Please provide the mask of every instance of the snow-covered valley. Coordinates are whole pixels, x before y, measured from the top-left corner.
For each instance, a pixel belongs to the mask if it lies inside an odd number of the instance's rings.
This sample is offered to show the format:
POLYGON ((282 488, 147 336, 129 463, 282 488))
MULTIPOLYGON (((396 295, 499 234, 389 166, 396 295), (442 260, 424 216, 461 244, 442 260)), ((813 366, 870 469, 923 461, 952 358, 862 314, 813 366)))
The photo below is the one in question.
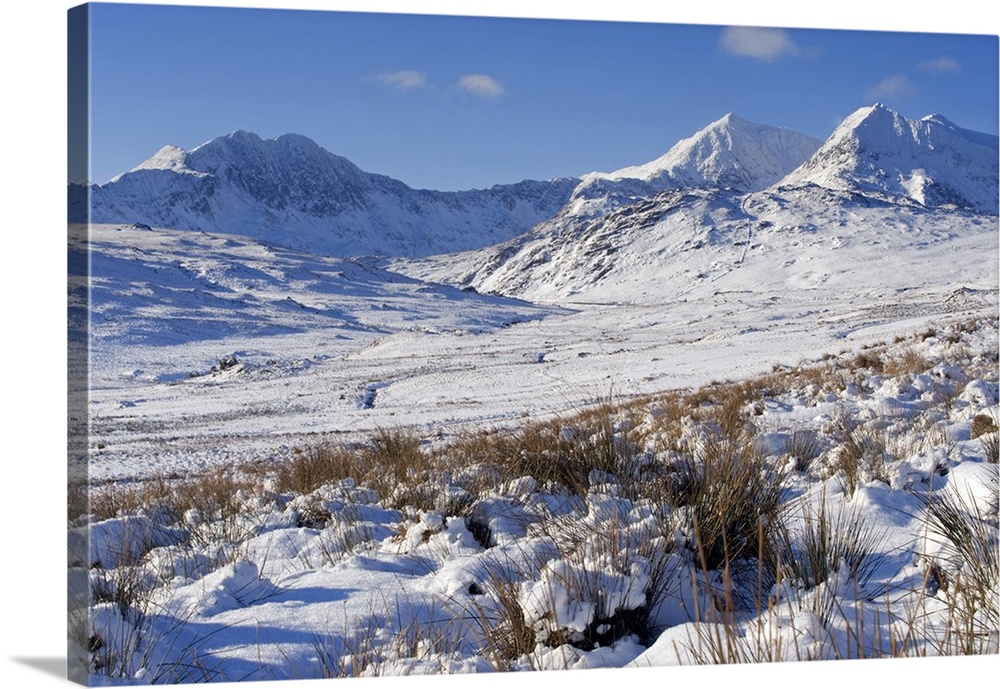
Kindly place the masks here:
MULTIPOLYGON (((905 122, 877 106, 850 117, 826 144, 761 131, 729 116, 703 131, 707 149, 688 139, 654 163, 586 178, 553 210, 486 246, 460 240, 461 252, 431 255, 433 232, 414 250, 361 258, 315 250, 344 245, 341 230, 326 244, 308 203, 293 216, 309 226, 302 242, 226 227, 150 227, 140 218, 71 227, 71 265, 88 266, 70 285, 70 321, 89 354, 71 374, 86 411, 76 421, 87 441, 70 470, 88 477, 91 503, 71 526, 70 585, 81 597, 71 649, 90 682, 109 684, 495 671, 998 652, 997 459, 1000 227, 984 187, 996 190, 996 139, 959 130, 941 117, 880 130, 871 121, 905 122), (971 183, 930 152, 940 125, 947 128, 946 152, 969 145, 971 183), (741 491, 727 504, 705 486, 738 486, 741 491), (754 154, 739 132, 751 131, 771 149, 754 154), (714 542, 707 521, 732 515, 714 542), (870 159, 905 167, 871 174, 870 159), (886 141, 887 132, 914 132, 912 139, 886 141), (907 184, 868 184, 889 176, 907 184)), ((193 156, 169 150, 128 174, 194 180, 193 156)), ((105 212, 123 212, 112 190, 98 200, 105 212)))
MULTIPOLYGON (((311 435, 355 436, 390 426, 416 426, 428 433, 556 414, 613 394, 626 397, 731 380, 909 334, 935 323, 985 315, 997 302, 997 267, 988 257, 997 241, 981 218, 968 218, 966 228, 919 213, 911 224, 887 228, 884 212, 857 213, 853 235, 836 224, 790 231, 778 225, 757 233, 745 259, 740 245, 712 246, 663 267, 665 259, 616 269, 586 302, 554 297, 529 303, 436 285, 340 259, 324 258, 217 235, 113 226, 92 227, 90 422, 90 476, 105 479, 206 468, 218 463, 284 456, 311 435), (234 357, 239 366, 218 370, 223 358, 234 357)), ((560 287, 543 276, 537 280, 546 292, 560 287)), ((642 252, 642 237, 629 250, 642 252)), ((530 278, 530 267, 516 274, 530 278)))

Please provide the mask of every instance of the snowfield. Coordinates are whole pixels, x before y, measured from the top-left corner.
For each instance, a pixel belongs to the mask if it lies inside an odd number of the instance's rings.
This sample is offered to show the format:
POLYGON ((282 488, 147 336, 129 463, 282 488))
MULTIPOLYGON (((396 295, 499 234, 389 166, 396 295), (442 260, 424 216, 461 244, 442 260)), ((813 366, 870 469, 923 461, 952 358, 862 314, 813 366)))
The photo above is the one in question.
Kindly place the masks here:
MULTIPOLYGON (((995 563, 997 467, 982 437, 971 437, 974 418, 997 419, 997 279, 990 244, 971 230, 944 249, 924 249, 928 264, 884 276, 885 283, 796 291, 734 289, 688 296, 668 304, 582 303, 539 305, 436 286, 355 262, 271 249, 247 239, 134 227, 98 226, 90 231, 93 258, 89 473, 97 496, 154 481, 181 482, 192 476, 240 475, 244 463, 268 467, 249 484, 233 483, 237 512, 187 511, 178 517, 153 505, 102 518, 76 530, 89 556, 70 562, 94 595, 90 680, 110 684, 632 666, 945 653, 955 604, 928 583, 928 562, 946 546, 928 535, 924 496, 949 491, 983 511, 995 563), (811 469, 792 472, 783 489, 783 518, 795 540, 820 512, 866 524, 878 538, 862 581, 840 570, 823 582, 770 582, 763 613, 747 602, 728 627, 704 611, 717 609, 708 592, 727 590, 719 571, 703 571, 691 546, 694 531, 682 513, 621 489, 619 477, 594 472, 579 492, 529 474, 473 492, 485 458, 472 456, 431 482, 432 501, 412 504, 350 476, 299 495, 275 485, 275 470, 325 442, 366 443, 385 429, 410 428, 428 453, 477 429, 516 429, 530 422, 554 418, 566 434, 588 437, 569 416, 601 400, 650 400, 633 420, 615 417, 617 430, 644 429, 643 442, 622 455, 639 464, 670 466, 680 454, 650 430, 671 413, 658 394, 803 367, 835 364, 857 379, 840 387, 805 382, 747 401, 756 443, 775 466, 785 463, 793 437, 815 437, 811 469), (842 417, 883 430, 884 472, 864 475, 850 492, 837 462, 837 423, 842 417), (536 642, 518 655, 491 641, 513 601, 536 642), (657 590, 647 633, 610 629, 594 643, 598 620, 648 605, 657 590), (914 357, 915 369, 895 375, 859 368, 852 357, 885 349, 884 360, 914 357), (902 631, 914 606, 923 611, 916 639, 902 631), (953 263, 936 274, 956 281, 930 286, 946 250, 953 263), (852 637, 856 620, 865 620, 867 638, 852 637)), ((709 425, 687 418, 677 447, 698 448, 709 425)), ((975 622, 987 631, 976 652, 996 653, 995 619, 975 622)), ((746 278, 748 284, 767 284, 763 270, 746 278)), ((748 260, 731 272, 751 272, 748 260)))
MULTIPOLYGON (((103 685, 465 673, 999 653, 998 495, 1000 253, 997 216, 982 192, 997 172, 977 157, 975 184, 963 186, 953 165, 938 168, 913 151, 944 126, 950 145, 996 146, 937 117, 897 127, 916 141, 892 146, 894 164, 928 163, 904 185, 858 186, 850 137, 891 116, 878 107, 855 114, 824 146, 787 134, 759 137, 806 160, 798 178, 761 153, 746 186, 678 187, 691 174, 719 179, 753 151, 730 137, 753 127, 729 116, 655 163, 588 178, 561 210, 504 243, 459 253, 343 258, 247 233, 152 227, 137 221, 71 226, 70 342, 88 351, 70 374, 74 431, 86 441, 71 460, 70 587, 70 660, 75 678, 103 685), (839 161, 829 189, 815 182, 820 159, 839 161)), ((168 148, 116 182, 146 175, 198 177, 191 153, 168 148)), ((327 160, 300 139, 283 143, 327 160)), ((223 155, 219 143, 199 155, 223 155)))
MULTIPOLYGON (((356 434, 393 426, 419 426, 429 432, 470 423, 496 424, 523 415, 551 415, 609 394, 638 395, 742 377, 915 331, 936 322, 988 313, 997 295, 996 237, 987 219, 882 208, 827 212, 819 200, 805 212, 777 210, 780 200, 750 198, 761 207, 750 244, 741 246, 748 224, 744 218, 720 222, 708 231, 692 224, 686 207, 649 228, 616 227, 609 235, 616 261, 597 286, 574 287, 596 273, 585 243, 547 240, 550 251, 566 253, 535 269, 511 259, 505 273, 534 304, 435 284, 448 278, 413 261, 397 267, 414 278, 361 263, 275 248, 232 236, 116 226, 92 227, 92 337, 90 366, 91 477, 101 479, 204 468, 219 462, 282 457, 307 434, 356 434), (215 372, 221 359, 232 355, 240 365, 215 372)), ((437 264, 455 274, 467 259, 444 257, 437 264)))

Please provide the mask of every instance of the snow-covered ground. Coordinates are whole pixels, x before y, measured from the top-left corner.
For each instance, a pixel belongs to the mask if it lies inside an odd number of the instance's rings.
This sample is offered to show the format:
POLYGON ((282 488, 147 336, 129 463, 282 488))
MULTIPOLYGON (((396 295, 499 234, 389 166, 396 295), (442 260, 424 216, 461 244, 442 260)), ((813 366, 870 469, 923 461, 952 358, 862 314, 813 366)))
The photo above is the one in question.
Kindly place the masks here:
MULTIPOLYGON (((400 505, 355 480, 334 481, 304 497, 276 490, 273 476, 263 475, 235 521, 214 525, 210 515, 186 514, 179 524, 154 509, 92 522, 86 556, 76 550, 76 584, 100 593, 92 612, 92 682, 109 684, 542 669, 644 666, 710 661, 732 635, 731 660, 834 658, 886 654, 900 642, 913 654, 937 654, 953 605, 926 582, 941 539, 928 538, 922 499, 932 488, 974 500, 996 545, 995 494, 997 471, 982 440, 971 438, 974 416, 997 418, 997 229, 980 216, 933 216, 859 208, 837 224, 817 210, 811 227, 762 226, 747 246, 732 243, 738 222, 666 273, 653 261, 623 271, 643 286, 633 290, 612 275, 590 293, 530 303, 432 284, 375 266, 270 247, 236 236, 110 225, 91 228, 90 446, 84 459, 99 490, 165 475, 174 479, 254 461, 275 469, 321 441, 360 441, 387 429, 412 428, 428 447, 441 447, 472 429, 516 429, 533 420, 565 417, 602 398, 630 399, 830 361, 859 372, 844 387, 800 384, 756 400, 757 444, 776 462, 800 430, 819 437, 814 469, 792 472, 785 488, 787 522, 795 539, 821 508, 865 523, 878 538, 863 580, 840 569, 824 582, 776 582, 766 594, 776 605, 758 615, 749 606, 728 626, 712 615, 707 591, 725 591, 719 572, 699 572, 681 509, 665 532, 661 504, 626 494, 613 478, 592 473, 588 490, 576 495, 529 476, 470 495, 491 539, 447 509, 400 505), (895 439, 882 472, 864 474, 850 490, 836 464, 835 422, 842 416, 895 439), (642 608, 656 581, 665 592, 651 615, 656 636, 608 632, 604 643, 581 642, 610 611, 642 608), (489 629, 499 629, 511 599, 537 642, 530 651, 499 660, 489 629), (894 372, 858 368, 853 357, 875 350, 887 361, 911 357, 925 365, 894 372), (920 633, 907 638, 905 612, 920 608, 920 633), (861 642, 850 631, 860 619, 868 626, 861 642), (133 599, 116 591, 145 592, 133 599)), ((650 439, 634 456, 666 464, 671 453, 650 439)), ((460 480, 443 474, 436 489, 446 496, 465 490, 460 480)), ((637 425, 656 426, 656 403, 645 407, 637 425)), ((705 428, 690 422, 682 433, 695 447, 705 428)), ((784 218, 770 196, 758 211, 784 218)), ((996 629, 978 651, 996 652, 996 629)))
MULTIPOLYGON (((712 661, 721 655, 740 660, 799 660, 958 652, 945 641, 955 603, 947 595, 969 571, 927 525, 924 500, 933 493, 968 501, 963 509, 980 514, 995 565, 997 464, 973 429, 976 416, 997 419, 997 320, 989 318, 936 327, 887 347, 868 348, 885 362, 917 360, 912 364, 868 370, 851 354, 829 360, 845 377, 843 386, 804 382, 754 398, 755 443, 774 468, 803 460, 784 480, 782 516, 796 540, 825 508, 838 535, 861 523, 861 554, 832 560, 830 579, 765 583, 769 608, 757 615, 751 602, 728 627, 712 614, 727 584, 722 572, 698 568, 685 506, 672 511, 655 498, 629 493, 624 480, 594 471, 583 494, 527 476, 470 494, 468 474, 483 464, 475 457, 432 480, 436 507, 418 508, 350 479, 328 483, 305 495, 289 493, 265 475, 257 477, 258 489, 236 494, 243 509, 229 518, 188 510, 179 524, 154 506, 90 524, 90 548, 76 549, 79 583, 88 580, 98 599, 93 612, 94 679, 98 684, 265 679, 664 665, 712 661), (856 442, 881 442, 877 456, 852 486, 838 462, 838 428, 867 429, 856 442), (651 639, 631 629, 594 646, 590 639, 616 624, 612 612, 646 607, 656 591, 651 639), (511 656, 499 654, 490 629, 504 631, 511 599, 534 640, 533 647, 511 656), (813 450, 792 451, 790 443, 803 432, 817 438, 813 450), (467 499, 472 508, 455 512, 467 499)), ((995 576, 981 618, 969 618, 986 631, 975 652, 996 653, 995 576)), ((684 452, 665 449, 650 431, 645 445, 629 452, 645 466, 667 466, 684 452)), ((651 430, 666 413, 653 402, 620 431, 651 430)), ((681 420, 680 446, 696 447, 709 427, 681 420)), ((212 439, 220 446, 242 447, 235 434, 212 439)), ((587 433, 566 420, 563 436, 587 433)), ((447 444, 447 436, 426 439, 428 446, 447 444)))
MULTIPOLYGON (((996 230, 989 217, 936 214, 899 208, 827 210, 823 200, 807 199, 807 210, 782 208, 788 200, 755 195, 757 222, 748 246, 746 218, 722 219, 709 229, 692 223, 687 205, 648 228, 640 224, 610 233, 616 260, 599 284, 580 285, 596 272, 585 243, 549 240, 553 252, 566 251, 535 271, 512 260, 533 304, 430 284, 360 263, 269 247, 242 237, 108 225, 92 228, 93 301, 90 388, 90 472, 95 480, 201 468, 222 462, 284 456, 308 434, 352 434, 392 426, 420 426, 428 430, 557 413, 609 395, 638 395, 732 379, 910 333, 932 323, 990 313, 997 303, 996 230), (219 371, 219 361, 231 355, 240 365, 219 371)), ((417 277, 439 280, 463 271, 462 257, 444 258, 427 270, 414 261, 399 267, 417 277)), ((715 201, 707 200, 697 216, 712 215, 715 201)))

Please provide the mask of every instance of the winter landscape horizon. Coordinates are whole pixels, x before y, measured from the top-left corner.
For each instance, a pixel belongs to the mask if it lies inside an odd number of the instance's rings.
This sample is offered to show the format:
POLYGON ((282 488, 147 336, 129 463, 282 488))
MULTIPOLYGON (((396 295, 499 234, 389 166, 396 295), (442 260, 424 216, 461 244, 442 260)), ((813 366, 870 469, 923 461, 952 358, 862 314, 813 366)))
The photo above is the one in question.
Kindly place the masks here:
MULTIPOLYGON (((1000 244, 997 134, 968 127, 945 107, 906 115, 887 101, 906 98, 887 87, 819 132, 803 133, 723 107, 643 157, 575 175, 451 186, 461 191, 418 188, 298 133, 224 129, 199 142, 162 140, 105 182, 69 182, 69 656, 71 679, 100 686, 517 672, 996 654, 1000 651, 998 504, 1000 244)), ((767 29, 786 46, 765 56, 751 54, 747 34, 719 29, 721 47, 759 62, 820 60, 819 40, 767 29)), ((447 98, 500 99, 513 86, 483 72, 447 98)), ((432 77, 397 70, 380 82, 400 98, 427 89, 432 77)), ((941 54, 932 68, 961 74, 966 62, 941 54)))

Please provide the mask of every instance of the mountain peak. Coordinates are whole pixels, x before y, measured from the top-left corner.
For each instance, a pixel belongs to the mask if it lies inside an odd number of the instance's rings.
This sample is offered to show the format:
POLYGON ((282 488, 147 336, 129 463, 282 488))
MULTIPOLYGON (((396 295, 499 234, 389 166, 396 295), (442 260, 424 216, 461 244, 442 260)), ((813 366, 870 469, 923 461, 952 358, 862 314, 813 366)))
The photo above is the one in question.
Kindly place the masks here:
POLYGON ((918 120, 910 120, 880 103, 861 108, 849 115, 811 158, 781 181, 782 185, 798 186, 807 184, 890 199, 908 199, 928 207, 950 205, 993 213, 997 213, 997 137, 962 129, 940 115, 931 115, 918 120))
POLYGON ((299 159, 310 158, 315 166, 326 167, 333 166, 342 172, 346 167, 353 175, 364 174, 345 158, 338 156, 327 151, 309 137, 300 134, 288 133, 266 140, 253 132, 242 130, 235 130, 227 134, 211 140, 193 149, 188 155, 189 164, 211 165, 214 169, 205 171, 217 171, 215 166, 221 163, 257 166, 264 165, 280 169, 290 162, 299 159))
POLYGON ((899 116, 897 112, 883 103, 878 101, 869 106, 863 106, 855 112, 862 114, 866 117, 873 116, 885 116, 894 117, 899 116))
POLYGON ((898 113, 879 102, 869 106, 865 106, 858 109, 851 114, 840 124, 831 137, 837 136, 837 132, 842 130, 847 131, 856 130, 863 127, 885 127, 896 128, 902 123, 903 119, 898 113))
POLYGON ((811 155, 821 145, 819 140, 791 130, 749 122, 733 113, 728 113, 689 137, 681 140, 661 157, 642 165, 626 167, 610 173, 593 173, 585 177, 585 184, 612 181, 638 180, 651 184, 654 191, 679 187, 724 186, 746 191, 762 189, 774 183, 811 155))
MULTIPOLYGON (((130 170, 133 172, 140 170, 171 170, 175 172, 191 172, 187 165, 187 152, 180 148, 174 145, 166 145, 160 149, 149 158, 130 170)), ((113 179, 119 179, 120 175, 113 179)))
POLYGON ((295 133, 285 133, 275 138, 274 141, 279 144, 292 146, 309 149, 320 149, 321 147, 312 139, 303 135, 295 133))
POLYGON ((746 120, 735 113, 729 112, 705 128, 707 129, 718 126, 734 126, 751 125, 755 124, 746 120))
POLYGON ((140 222, 151 226, 242 234, 289 246, 342 255, 422 255, 475 248, 507 239, 556 214, 564 206, 578 180, 570 179, 496 186, 491 189, 460 192, 419 191, 386 176, 366 173, 345 158, 330 153, 305 135, 287 133, 267 140, 250 131, 236 130, 186 151, 176 146, 166 146, 136 168, 103 185, 94 185, 86 199, 70 188, 71 217, 89 219, 95 222, 140 222))
POLYGON ((253 132, 246 130, 236 129, 221 137, 217 137, 217 140, 221 139, 238 142, 242 142, 259 143, 263 141, 262 137, 253 132))

